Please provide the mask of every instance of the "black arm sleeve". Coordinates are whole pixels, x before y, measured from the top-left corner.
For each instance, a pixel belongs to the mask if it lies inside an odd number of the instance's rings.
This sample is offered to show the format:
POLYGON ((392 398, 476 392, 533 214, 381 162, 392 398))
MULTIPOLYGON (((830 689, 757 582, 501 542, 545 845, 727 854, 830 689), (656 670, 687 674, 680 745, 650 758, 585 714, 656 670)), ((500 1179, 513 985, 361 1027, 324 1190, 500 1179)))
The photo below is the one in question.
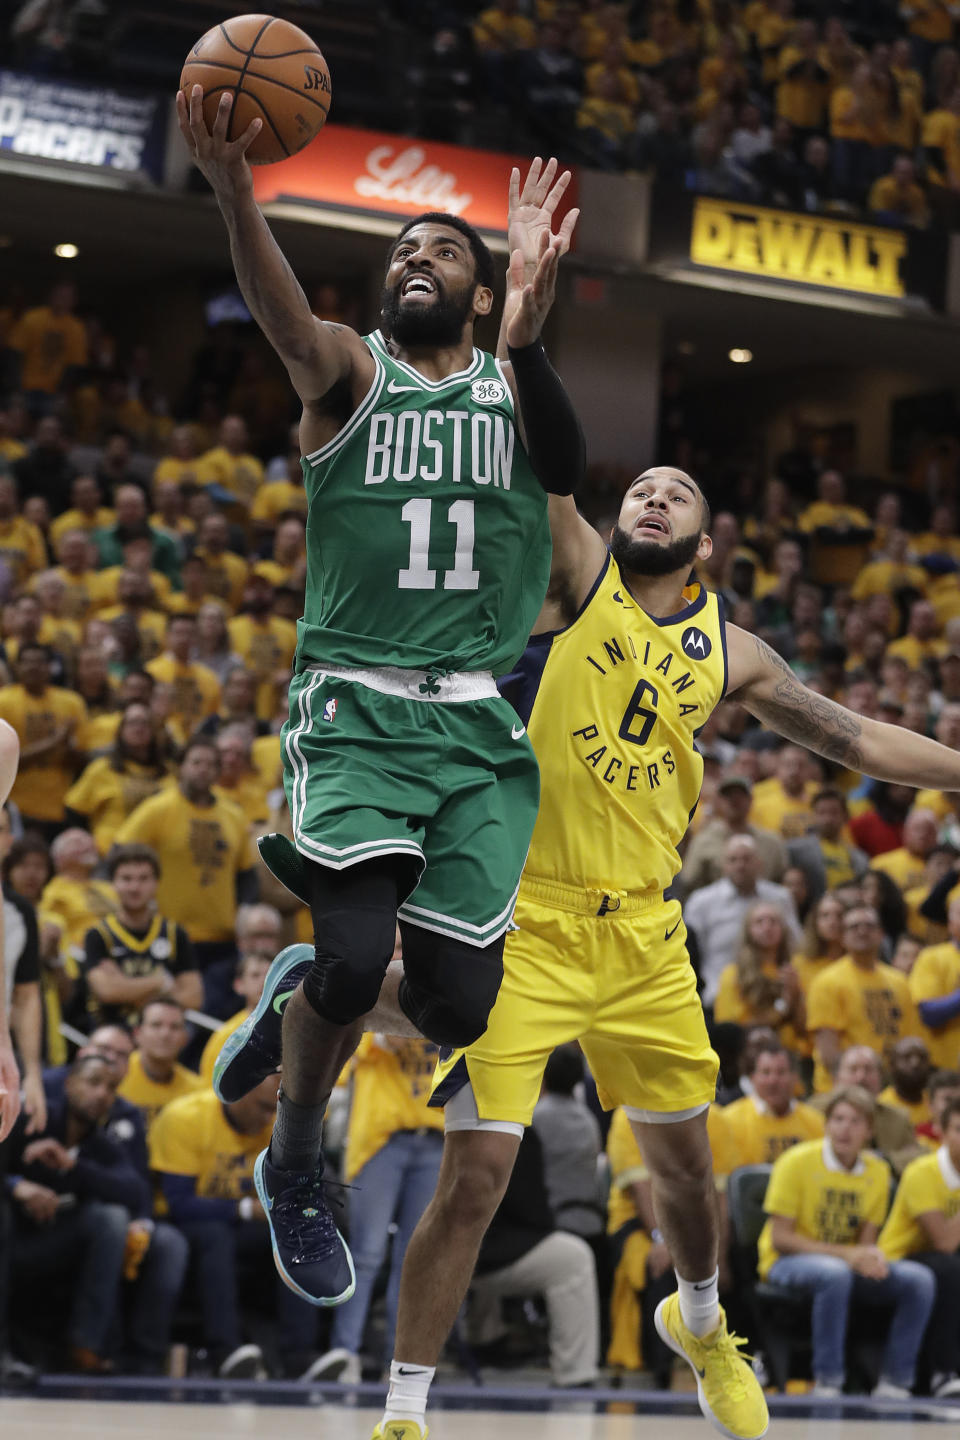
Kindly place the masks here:
POLYGON ((513 369, 530 462, 544 490, 551 494, 570 495, 578 489, 586 476, 586 449, 584 435, 577 415, 559 377, 549 362, 542 343, 538 341, 531 345, 517 349, 508 346, 508 357, 513 369))

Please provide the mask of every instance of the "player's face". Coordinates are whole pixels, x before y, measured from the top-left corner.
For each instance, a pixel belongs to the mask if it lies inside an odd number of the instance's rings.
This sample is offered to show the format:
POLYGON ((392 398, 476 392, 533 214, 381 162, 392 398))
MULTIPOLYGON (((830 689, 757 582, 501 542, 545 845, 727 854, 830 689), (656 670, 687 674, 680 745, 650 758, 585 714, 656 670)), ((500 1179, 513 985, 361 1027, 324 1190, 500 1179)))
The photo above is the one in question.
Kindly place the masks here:
POLYGON ((710 539, 702 533, 702 500, 694 482, 683 472, 666 467, 657 467, 646 472, 633 482, 626 493, 611 541, 611 552, 625 569, 641 576, 653 576, 686 573, 695 560, 708 558, 712 550, 710 539))
POLYGON ((486 314, 492 302, 492 292, 477 285, 475 261, 467 239, 454 229, 436 224, 422 224, 412 228, 394 247, 387 271, 382 298, 382 317, 385 333, 402 345, 452 345, 462 340, 465 323, 476 313, 486 314))

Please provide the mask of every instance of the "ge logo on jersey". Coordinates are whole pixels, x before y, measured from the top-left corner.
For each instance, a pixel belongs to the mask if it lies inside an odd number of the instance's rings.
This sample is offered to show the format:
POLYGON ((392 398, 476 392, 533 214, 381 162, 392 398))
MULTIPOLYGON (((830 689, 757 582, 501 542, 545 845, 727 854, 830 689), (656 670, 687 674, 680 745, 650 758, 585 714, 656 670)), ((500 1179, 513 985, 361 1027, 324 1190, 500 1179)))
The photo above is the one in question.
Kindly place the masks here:
POLYGON ((712 642, 704 632, 695 626, 690 626, 683 633, 681 639, 681 645, 684 652, 689 658, 697 660, 705 660, 712 652, 712 642))
POLYGON ((331 698, 325 702, 322 719, 326 722, 333 723, 337 712, 338 702, 336 698, 331 698))
POLYGON ((481 404, 495 404, 504 401, 506 392, 504 385, 498 381, 492 380, 480 380, 473 382, 471 389, 471 395, 474 402, 481 404))

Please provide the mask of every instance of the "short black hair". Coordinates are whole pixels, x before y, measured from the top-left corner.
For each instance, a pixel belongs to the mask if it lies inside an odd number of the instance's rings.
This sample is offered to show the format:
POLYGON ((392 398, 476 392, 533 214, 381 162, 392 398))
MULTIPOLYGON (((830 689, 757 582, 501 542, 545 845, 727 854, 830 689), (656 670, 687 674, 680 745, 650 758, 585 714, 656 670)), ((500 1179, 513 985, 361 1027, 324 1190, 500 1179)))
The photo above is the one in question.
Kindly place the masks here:
POLYGON ((405 235, 413 228, 424 223, 441 224, 457 231, 467 239, 475 262, 475 275, 477 283, 487 288, 493 289, 495 284, 495 264, 492 254, 477 230, 461 217, 443 212, 425 212, 409 220, 397 234, 391 246, 390 257, 405 235))

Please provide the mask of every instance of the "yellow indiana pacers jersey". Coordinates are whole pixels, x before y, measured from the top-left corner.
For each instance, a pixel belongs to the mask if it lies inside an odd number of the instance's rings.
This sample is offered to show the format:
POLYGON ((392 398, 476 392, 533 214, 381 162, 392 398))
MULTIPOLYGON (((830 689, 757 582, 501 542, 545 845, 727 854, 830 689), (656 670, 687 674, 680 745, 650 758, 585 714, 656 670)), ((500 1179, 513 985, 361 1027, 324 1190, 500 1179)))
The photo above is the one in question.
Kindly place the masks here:
POLYGON ((594 890, 636 892, 665 890, 681 867, 677 848, 699 799, 704 765, 693 740, 723 696, 728 678, 722 601, 697 582, 684 590, 684 608, 666 619, 651 618, 633 599, 610 556, 577 618, 563 631, 533 636, 514 672, 500 686, 525 722, 541 769, 541 802, 525 873, 594 890))

